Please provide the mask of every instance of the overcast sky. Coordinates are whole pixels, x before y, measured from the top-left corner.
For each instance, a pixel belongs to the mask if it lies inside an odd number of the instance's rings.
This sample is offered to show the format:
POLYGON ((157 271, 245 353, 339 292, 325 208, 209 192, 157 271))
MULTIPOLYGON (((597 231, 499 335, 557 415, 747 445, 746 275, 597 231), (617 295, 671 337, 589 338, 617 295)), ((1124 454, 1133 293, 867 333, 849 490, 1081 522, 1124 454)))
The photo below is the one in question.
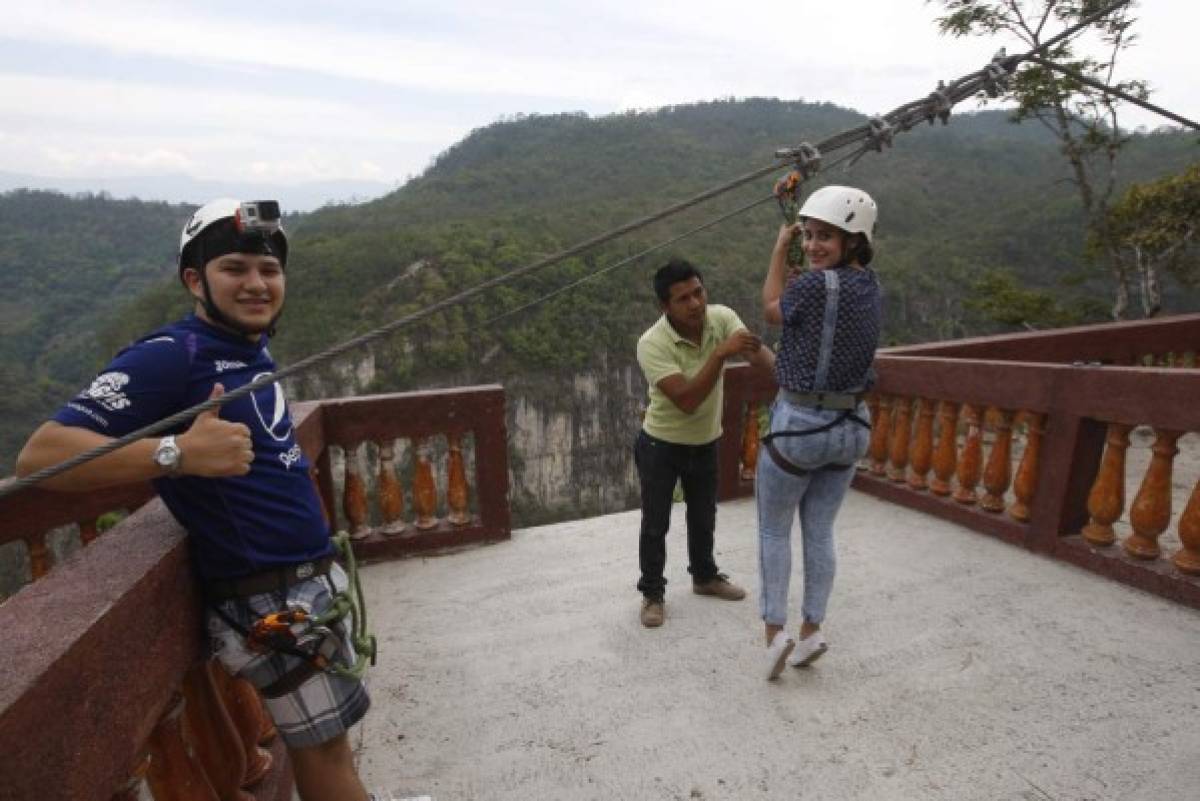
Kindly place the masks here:
MULTIPOLYGON (((177 174, 210 180, 259 180, 281 183, 364 178, 394 184, 422 171, 434 156, 467 134, 508 114, 583 111, 594 115, 730 96, 764 96, 832 102, 867 113, 884 112, 930 91, 939 78, 951 79, 982 66, 1002 43, 1019 52, 1015 41, 941 38, 933 22, 939 7, 916 0, 844 0, 832 2, 597 0, 340 0, 336 2, 65 2, 61 0, 0 0, 0 171, 77 178, 177 174)), ((1195 0, 1143 0, 1138 13, 1141 41, 1125 58, 1121 75, 1151 80, 1155 101, 1192 119, 1200 117, 1200 11, 1195 0)), ((1124 119, 1132 125, 1161 123, 1147 112, 1129 111, 1124 119)))

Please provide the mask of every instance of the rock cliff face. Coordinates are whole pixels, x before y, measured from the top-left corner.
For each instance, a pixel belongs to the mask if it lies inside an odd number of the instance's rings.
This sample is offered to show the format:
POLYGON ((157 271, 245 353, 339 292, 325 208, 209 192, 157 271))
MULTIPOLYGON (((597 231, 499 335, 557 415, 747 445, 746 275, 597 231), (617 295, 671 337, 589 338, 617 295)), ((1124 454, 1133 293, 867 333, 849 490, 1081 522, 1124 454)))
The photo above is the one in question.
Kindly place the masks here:
MULTIPOLYGON (((530 374, 501 379, 481 373, 447 376, 435 386, 461 386, 495 382, 503 384, 506 392, 506 421, 509 445, 510 491, 514 526, 520 527, 610 513, 637 507, 639 494, 636 471, 632 459, 632 445, 646 401, 646 384, 633 360, 618 364, 606 358, 592 371, 564 375, 530 374)), ((340 362, 321 374, 305 377, 302 384, 288 385, 288 396, 314 399, 350 396, 379 391, 370 388, 376 376, 374 356, 340 362)), ((374 468, 364 465, 364 474, 370 477, 374 468)))
POLYGON ((632 460, 632 442, 640 423, 646 388, 638 367, 627 365, 553 380, 548 376, 518 381, 507 387, 507 421, 510 450, 510 484, 515 525, 522 525, 598 515, 636 507, 639 495, 636 472, 632 460))

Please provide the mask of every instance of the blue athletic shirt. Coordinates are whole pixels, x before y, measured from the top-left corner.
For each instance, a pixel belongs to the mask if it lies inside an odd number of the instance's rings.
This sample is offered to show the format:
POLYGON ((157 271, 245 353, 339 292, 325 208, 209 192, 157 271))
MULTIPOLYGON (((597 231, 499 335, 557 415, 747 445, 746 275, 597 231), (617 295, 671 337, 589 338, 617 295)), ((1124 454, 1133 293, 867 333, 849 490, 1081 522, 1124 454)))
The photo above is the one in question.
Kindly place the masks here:
MULTIPOLYGON (((251 432, 255 457, 248 475, 213 479, 190 476, 155 479, 156 490, 176 519, 187 529, 196 570, 203 579, 235 578, 332 554, 332 546, 318 496, 308 474, 309 462, 297 444, 282 387, 277 382, 220 407, 219 418, 245 424, 251 432)), ((56 413, 53 419, 64 425, 85 428, 109 437, 118 437, 209 399, 214 384, 220 382, 228 393, 275 369, 264 335, 257 343, 214 327, 193 315, 153 332, 121 351, 88 387, 56 413)), ((172 433, 181 433, 191 426, 188 422, 172 433)))

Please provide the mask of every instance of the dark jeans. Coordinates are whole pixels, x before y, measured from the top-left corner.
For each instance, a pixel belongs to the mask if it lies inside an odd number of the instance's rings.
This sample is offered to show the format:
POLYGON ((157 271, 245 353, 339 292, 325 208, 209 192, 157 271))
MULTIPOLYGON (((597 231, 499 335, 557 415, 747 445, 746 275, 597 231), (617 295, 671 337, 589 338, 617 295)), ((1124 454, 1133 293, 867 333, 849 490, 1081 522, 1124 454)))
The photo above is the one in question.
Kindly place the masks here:
POLYGON ((640 480, 642 513, 639 546, 641 577, 636 587, 646 596, 661 599, 665 591, 666 535, 669 528, 673 494, 677 481, 682 484, 686 505, 689 572, 696 583, 710 580, 719 573, 713 555, 718 475, 718 441, 696 446, 665 442, 640 431, 635 441, 634 456, 640 480))

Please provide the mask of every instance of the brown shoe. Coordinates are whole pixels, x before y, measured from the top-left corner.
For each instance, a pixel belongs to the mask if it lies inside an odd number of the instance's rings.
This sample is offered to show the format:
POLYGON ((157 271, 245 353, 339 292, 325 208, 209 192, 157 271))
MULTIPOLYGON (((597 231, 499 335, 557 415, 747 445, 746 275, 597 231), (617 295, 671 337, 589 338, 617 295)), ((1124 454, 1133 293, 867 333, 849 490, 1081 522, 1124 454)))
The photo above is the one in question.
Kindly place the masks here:
POLYGON ((664 602, 660 599, 648 598, 644 598, 640 614, 640 621, 644 627, 652 628, 661 626, 664 622, 665 614, 664 602))
POLYGON ((705 582, 693 582, 693 593, 700 595, 714 596, 726 600, 735 601, 742 600, 745 596, 745 590, 730 582, 724 574, 719 574, 705 582))

